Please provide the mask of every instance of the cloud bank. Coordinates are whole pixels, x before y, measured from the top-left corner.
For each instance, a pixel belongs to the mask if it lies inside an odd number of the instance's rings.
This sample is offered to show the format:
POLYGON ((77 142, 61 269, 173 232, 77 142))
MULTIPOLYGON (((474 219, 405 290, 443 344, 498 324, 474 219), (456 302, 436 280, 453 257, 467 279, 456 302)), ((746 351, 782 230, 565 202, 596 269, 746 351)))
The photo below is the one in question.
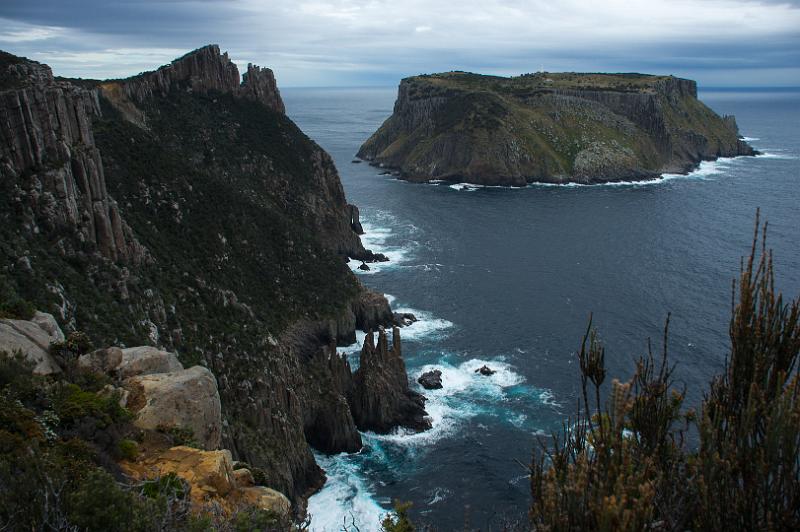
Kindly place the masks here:
POLYGON ((239 63, 253 62, 273 68, 281 86, 395 84, 399 78, 414 74, 458 69, 505 75, 536 71, 635 71, 677 75, 698 79, 703 86, 800 86, 800 1, 773 2, 753 0, 544 1, 540 0, 462 0, 458 1, 314 0, 140 0, 121 3, 91 0, 4 0, 0 6, 0 48, 50 64, 59 75, 103 78, 125 76, 151 69, 203 44, 217 42, 239 63))

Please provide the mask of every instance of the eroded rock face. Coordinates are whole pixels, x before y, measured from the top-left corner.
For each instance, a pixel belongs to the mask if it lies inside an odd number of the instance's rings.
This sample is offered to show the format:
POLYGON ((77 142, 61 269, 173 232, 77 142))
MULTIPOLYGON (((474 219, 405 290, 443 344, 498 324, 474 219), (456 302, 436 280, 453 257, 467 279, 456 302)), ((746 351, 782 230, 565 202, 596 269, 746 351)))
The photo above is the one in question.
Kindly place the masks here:
POLYGON ((25 229, 31 234, 61 230, 77 231, 82 241, 91 245, 107 259, 138 263, 148 259, 147 251, 140 245, 121 215, 116 202, 107 192, 102 158, 95 144, 91 120, 100 114, 100 107, 96 92, 54 79, 50 67, 33 62, 12 60, 0 63, 0 78, 12 80, 9 90, 0 90, 0 131, 0 179, 8 185, 7 192, 28 220, 25 229))
POLYGON ((187 482, 191 488, 190 495, 193 506, 198 510, 205 509, 211 504, 216 504, 229 514, 243 507, 253 507, 274 512, 278 515, 287 518, 291 515, 291 503, 282 493, 267 487, 254 485, 252 476, 248 470, 244 469, 234 471, 230 450, 205 451, 184 446, 178 446, 131 461, 125 461, 121 465, 125 472, 135 478, 144 479, 167 475, 173 473, 187 482))
POLYGON ((152 72, 141 74, 119 82, 108 82, 101 87, 105 91, 112 91, 119 87, 129 101, 140 103, 149 98, 165 95, 172 90, 188 89, 200 93, 207 93, 213 91, 232 94, 257 101, 280 113, 284 113, 285 109, 273 73, 270 69, 250 64, 241 81, 237 65, 230 60, 227 52, 221 53, 218 45, 212 44, 193 51, 152 72))
POLYGON ((27 360, 34 364, 34 373, 43 375, 58 373, 62 371, 49 352, 51 343, 64 341, 64 335, 52 315, 37 311, 31 321, 6 319, 0 319, 0 351, 5 351, 9 353, 20 351, 27 360))
POLYGON ((511 78, 490 77, 467 73, 448 73, 413 77, 401 80, 393 114, 361 147, 357 156, 379 166, 398 170, 401 178, 413 181, 443 180, 488 185, 522 186, 532 182, 564 182, 595 183, 655 179, 662 174, 691 171, 700 161, 732 156, 753 155, 757 152, 740 139, 734 118, 719 116, 697 99, 696 82, 673 77, 624 74, 539 73, 511 78))
POLYGON ((135 415, 134 425, 141 428, 153 430, 163 427, 177 427, 191 430, 196 440, 206 449, 217 449, 221 444, 222 424, 220 398, 215 377, 209 370, 201 366, 195 366, 185 370, 132 377, 125 380, 122 386, 131 393, 126 404, 135 415))
POLYGON ((351 397, 351 409, 357 425, 361 430, 369 430, 381 433, 386 433, 399 426, 419 431, 429 429, 431 425, 424 408, 425 400, 424 396, 410 390, 404 362, 402 358, 400 334, 399 328, 393 327, 393 344, 390 349, 385 330, 379 329, 377 346, 375 345, 372 333, 367 334, 360 357, 360 366, 354 376, 351 397))

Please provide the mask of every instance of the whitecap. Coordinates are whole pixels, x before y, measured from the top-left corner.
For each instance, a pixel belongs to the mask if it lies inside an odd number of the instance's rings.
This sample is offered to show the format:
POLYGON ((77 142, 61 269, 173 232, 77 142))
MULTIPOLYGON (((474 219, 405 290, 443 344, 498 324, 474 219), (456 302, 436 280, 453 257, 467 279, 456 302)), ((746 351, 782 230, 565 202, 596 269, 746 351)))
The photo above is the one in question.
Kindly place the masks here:
POLYGON ((308 500, 308 513, 311 517, 310 531, 315 532, 339 532, 345 521, 350 529, 354 523, 360 530, 367 532, 380 530, 381 519, 388 511, 378 503, 374 492, 365 479, 361 475, 357 462, 358 456, 354 455, 341 454, 333 456, 316 455, 316 460, 326 473, 327 479, 322 489, 308 500))
POLYGON ((763 151, 759 153, 758 158, 774 159, 791 160, 795 160, 800 158, 796 155, 786 153, 782 153, 783 150, 779 150, 775 149, 770 151, 763 151))
POLYGON ((457 183, 449 185, 449 188, 459 191, 467 191, 469 192, 474 191, 480 188, 484 188, 484 185, 478 185, 467 183, 457 183))
POLYGON ((746 142, 756 141, 760 140, 760 138, 754 137, 750 137, 744 136, 740 139, 746 142))
POLYGON ((454 324, 448 320, 434 317, 432 313, 412 308, 404 307, 393 309, 393 312, 413 314, 418 320, 400 329, 401 337, 404 341, 419 341, 423 339, 434 338, 441 338, 447 335, 448 331, 454 327, 454 324))
MULTIPOLYGON (((365 249, 385 255, 389 260, 385 262, 368 263, 369 270, 362 270, 358 268, 363 262, 356 259, 349 259, 348 265, 352 271, 358 274, 372 274, 397 267, 407 262, 416 243, 415 241, 406 242, 402 245, 393 244, 398 238, 393 228, 398 226, 399 222, 392 216, 386 213, 380 213, 375 216, 380 219, 381 224, 365 221, 361 222, 365 233, 360 238, 365 249)), ((407 223, 405 228, 411 235, 419 230, 414 226, 407 223)))

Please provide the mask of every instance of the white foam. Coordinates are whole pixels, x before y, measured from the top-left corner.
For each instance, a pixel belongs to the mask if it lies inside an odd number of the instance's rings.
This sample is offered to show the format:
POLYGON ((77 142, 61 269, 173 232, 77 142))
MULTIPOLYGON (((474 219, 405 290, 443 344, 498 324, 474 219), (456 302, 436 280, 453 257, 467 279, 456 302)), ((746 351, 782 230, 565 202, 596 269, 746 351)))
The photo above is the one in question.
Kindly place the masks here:
MULTIPOLYGON (((364 248, 385 255, 389 260, 385 262, 368 263, 369 270, 362 270, 358 268, 363 262, 355 259, 348 260, 348 267, 357 274, 372 274, 394 268, 406 262, 409 258, 412 246, 397 246, 389 243, 395 236, 392 227, 374 224, 369 222, 362 222, 364 233, 361 238, 364 248)), ((394 218, 382 212, 379 217, 393 226, 397 224, 394 218)), ((410 226, 411 232, 415 232, 416 227, 410 226)))
POLYGON ((773 159, 794 160, 798 160, 799 156, 785 153, 781 153, 782 150, 776 150, 765 152, 767 151, 763 151, 756 157, 761 158, 773 159))
POLYGON ((448 330, 452 328, 454 324, 448 320, 434 317, 430 312, 404 307, 393 309, 393 311, 401 313, 412 313, 417 319, 417 321, 400 329, 402 339, 408 341, 418 341, 424 338, 428 338, 432 337, 441 338, 445 336, 448 330))
POLYGON ((457 183, 449 185, 449 188, 460 191, 474 191, 480 188, 484 188, 483 185, 478 185, 467 183, 457 183))
POLYGON ((342 454, 332 456, 316 455, 316 460, 326 473, 327 479, 323 489, 308 499, 308 513, 311 517, 310 531, 315 532, 337 532, 343 529, 343 525, 346 521, 348 531, 353 523, 363 532, 379 531, 381 519, 388 511, 379 505, 372 490, 367 484, 366 480, 360 475, 356 456, 342 454))
POLYGON ((740 139, 746 142, 756 141, 760 140, 760 138, 754 137, 750 137, 744 136, 740 139))
POLYGON ((428 400, 425 407, 431 421, 431 429, 419 433, 401 428, 389 434, 382 435, 369 432, 364 434, 365 439, 375 441, 386 442, 405 447, 423 447, 447 437, 456 432, 463 422, 485 412, 486 408, 479 405, 475 399, 481 399, 493 402, 506 400, 505 389, 523 383, 525 378, 513 371, 512 366, 500 359, 489 360, 472 359, 455 366, 446 363, 430 364, 413 370, 409 373, 415 376, 428 371, 437 370, 442 372, 442 389, 422 390, 428 400), (481 375, 474 370, 487 365, 496 372, 490 376, 481 375))

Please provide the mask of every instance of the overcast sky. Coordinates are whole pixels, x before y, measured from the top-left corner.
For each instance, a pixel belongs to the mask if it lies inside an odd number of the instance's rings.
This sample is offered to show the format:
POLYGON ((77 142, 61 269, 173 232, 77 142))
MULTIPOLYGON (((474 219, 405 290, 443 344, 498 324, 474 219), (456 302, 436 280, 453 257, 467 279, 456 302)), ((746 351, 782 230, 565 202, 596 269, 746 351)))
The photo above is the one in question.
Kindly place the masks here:
POLYGON ((800 0, 593 0, 319 0, 0 0, 0 49, 50 64, 57 75, 106 78, 125 76, 152 69, 204 44, 217 43, 240 65, 252 62, 274 69, 280 86, 395 85, 400 78, 420 73, 458 70, 507 75, 538 71, 633 71, 675 75, 697 79, 702 86, 800 86, 800 0))

